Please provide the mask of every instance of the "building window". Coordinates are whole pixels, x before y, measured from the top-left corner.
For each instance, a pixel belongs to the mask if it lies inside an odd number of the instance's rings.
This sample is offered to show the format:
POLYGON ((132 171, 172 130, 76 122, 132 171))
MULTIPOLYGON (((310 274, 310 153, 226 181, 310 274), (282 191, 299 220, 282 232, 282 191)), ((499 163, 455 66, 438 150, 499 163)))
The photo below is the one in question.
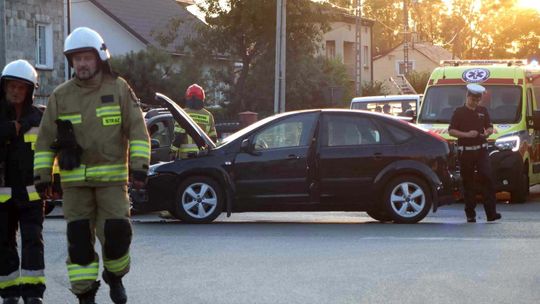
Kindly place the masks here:
POLYGON ((53 57, 52 55, 53 51, 52 30, 52 26, 49 24, 36 24, 36 68, 53 69, 53 57))
MULTIPOLYGON (((404 75, 405 73, 405 65, 404 61, 398 61, 397 64, 397 71, 398 75, 404 75)), ((408 64, 408 72, 410 72, 414 70, 414 61, 409 61, 408 64)))
POLYGON ((370 59, 369 50, 368 46, 364 46, 363 49, 363 58, 363 62, 364 60, 363 65, 365 68, 369 68, 369 64, 370 62, 369 57, 370 59))
POLYGON ((336 48, 335 41, 326 41, 326 57, 329 58, 335 58, 336 56, 336 48))

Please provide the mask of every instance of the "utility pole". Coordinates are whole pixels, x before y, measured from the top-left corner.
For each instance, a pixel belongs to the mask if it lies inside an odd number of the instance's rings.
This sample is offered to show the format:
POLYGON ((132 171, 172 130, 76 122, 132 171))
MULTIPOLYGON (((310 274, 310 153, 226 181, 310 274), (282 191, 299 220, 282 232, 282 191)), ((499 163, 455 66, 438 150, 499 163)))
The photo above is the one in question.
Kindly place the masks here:
POLYGON ((275 68, 275 79, 274 102, 274 113, 281 113, 285 111, 285 91, 286 87, 285 84, 286 76, 285 78, 286 66, 286 0, 276 0, 276 45, 275 68))
POLYGON ((362 80, 361 73, 362 75, 361 48, 361 26, 362 4, 362 0, 356 0, 355 17, 356 22, 355 33, 355 52, 356 50, 355 57, 355 88, 356 96, 362 96, 362 80))
POLYGON ((403 45, 404 59, 404 73, 406 76, 409 72, 409 35, 408 14, 408 0, 404 0, 403 2, 404 18, 404 41, 403 45))

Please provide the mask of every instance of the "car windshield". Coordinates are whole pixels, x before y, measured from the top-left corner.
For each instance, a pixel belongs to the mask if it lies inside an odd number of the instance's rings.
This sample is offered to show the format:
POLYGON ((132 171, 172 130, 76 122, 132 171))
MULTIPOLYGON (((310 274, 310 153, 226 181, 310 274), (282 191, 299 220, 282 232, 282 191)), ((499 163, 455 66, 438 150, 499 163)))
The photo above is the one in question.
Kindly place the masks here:
POLYGON ((375 100, 373 101, 369 101, 353 102, 351 105, 351 109, 356 109, 384 113, 392 115, 399 116, 413 117, 416 112, 416 100, 398 100, 394 101, 380 100, 375 100))
MULTIPOLYGON (((420 115, 418 119, 418 123, 443 123, 448 124, 456 108, 464 105, 466 97, 466 87, 464 86, 447 85, 449 86, 433 86, 428 89, 423 101, 420 115)), ((486 107, 493 123, 516 123, 519 121, 521 112, 521 90, 519 86, 501 85, 482 85, 486 88, 486 92, 482 98, 480 105, 486 107)))

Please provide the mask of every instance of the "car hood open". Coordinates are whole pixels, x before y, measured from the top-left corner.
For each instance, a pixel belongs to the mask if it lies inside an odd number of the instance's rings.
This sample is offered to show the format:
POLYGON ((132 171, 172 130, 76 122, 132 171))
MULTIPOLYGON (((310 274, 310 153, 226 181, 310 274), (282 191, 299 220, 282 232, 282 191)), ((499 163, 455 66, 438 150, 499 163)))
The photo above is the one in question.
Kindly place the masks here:
POLYGON ((165 95, 157 92, 155 94, 155 98, 159 103, 164 105, 170 112, 173 116, 175 120, 193 139, 199 148, 206 147, 209 149, 215 148, 215 144, 203 130, 199 127, 197 123, 193 121, 191 117, 179 106, 175 102, 165 95))

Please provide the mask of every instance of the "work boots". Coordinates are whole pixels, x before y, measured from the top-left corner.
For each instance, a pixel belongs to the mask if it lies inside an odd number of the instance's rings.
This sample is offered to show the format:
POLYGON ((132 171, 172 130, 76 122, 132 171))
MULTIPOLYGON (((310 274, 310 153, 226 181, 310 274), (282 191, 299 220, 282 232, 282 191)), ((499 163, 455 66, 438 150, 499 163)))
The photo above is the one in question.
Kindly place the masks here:
POLYGON ((109 285, 110 289, 110 297, 114 304, 123 304, 127 303, 127 297, 125 288, 122 282, 122 278, 115 275, 104 269, 102 276, 105 282, 109 285))
POLYGON ((1 303, 6 304, 18 304, 19 302, 19 297, 6 297, 8 298, 3 298, 3 302, 1 303))
POLYGON ((79 300, 79 304, 96 304, 95 299, 96 294, 100 285, 100 281, 97 281, 93 283, 92 287, 93 288, 86 292, 87 293, 77 295, 77 296, 79 300))

